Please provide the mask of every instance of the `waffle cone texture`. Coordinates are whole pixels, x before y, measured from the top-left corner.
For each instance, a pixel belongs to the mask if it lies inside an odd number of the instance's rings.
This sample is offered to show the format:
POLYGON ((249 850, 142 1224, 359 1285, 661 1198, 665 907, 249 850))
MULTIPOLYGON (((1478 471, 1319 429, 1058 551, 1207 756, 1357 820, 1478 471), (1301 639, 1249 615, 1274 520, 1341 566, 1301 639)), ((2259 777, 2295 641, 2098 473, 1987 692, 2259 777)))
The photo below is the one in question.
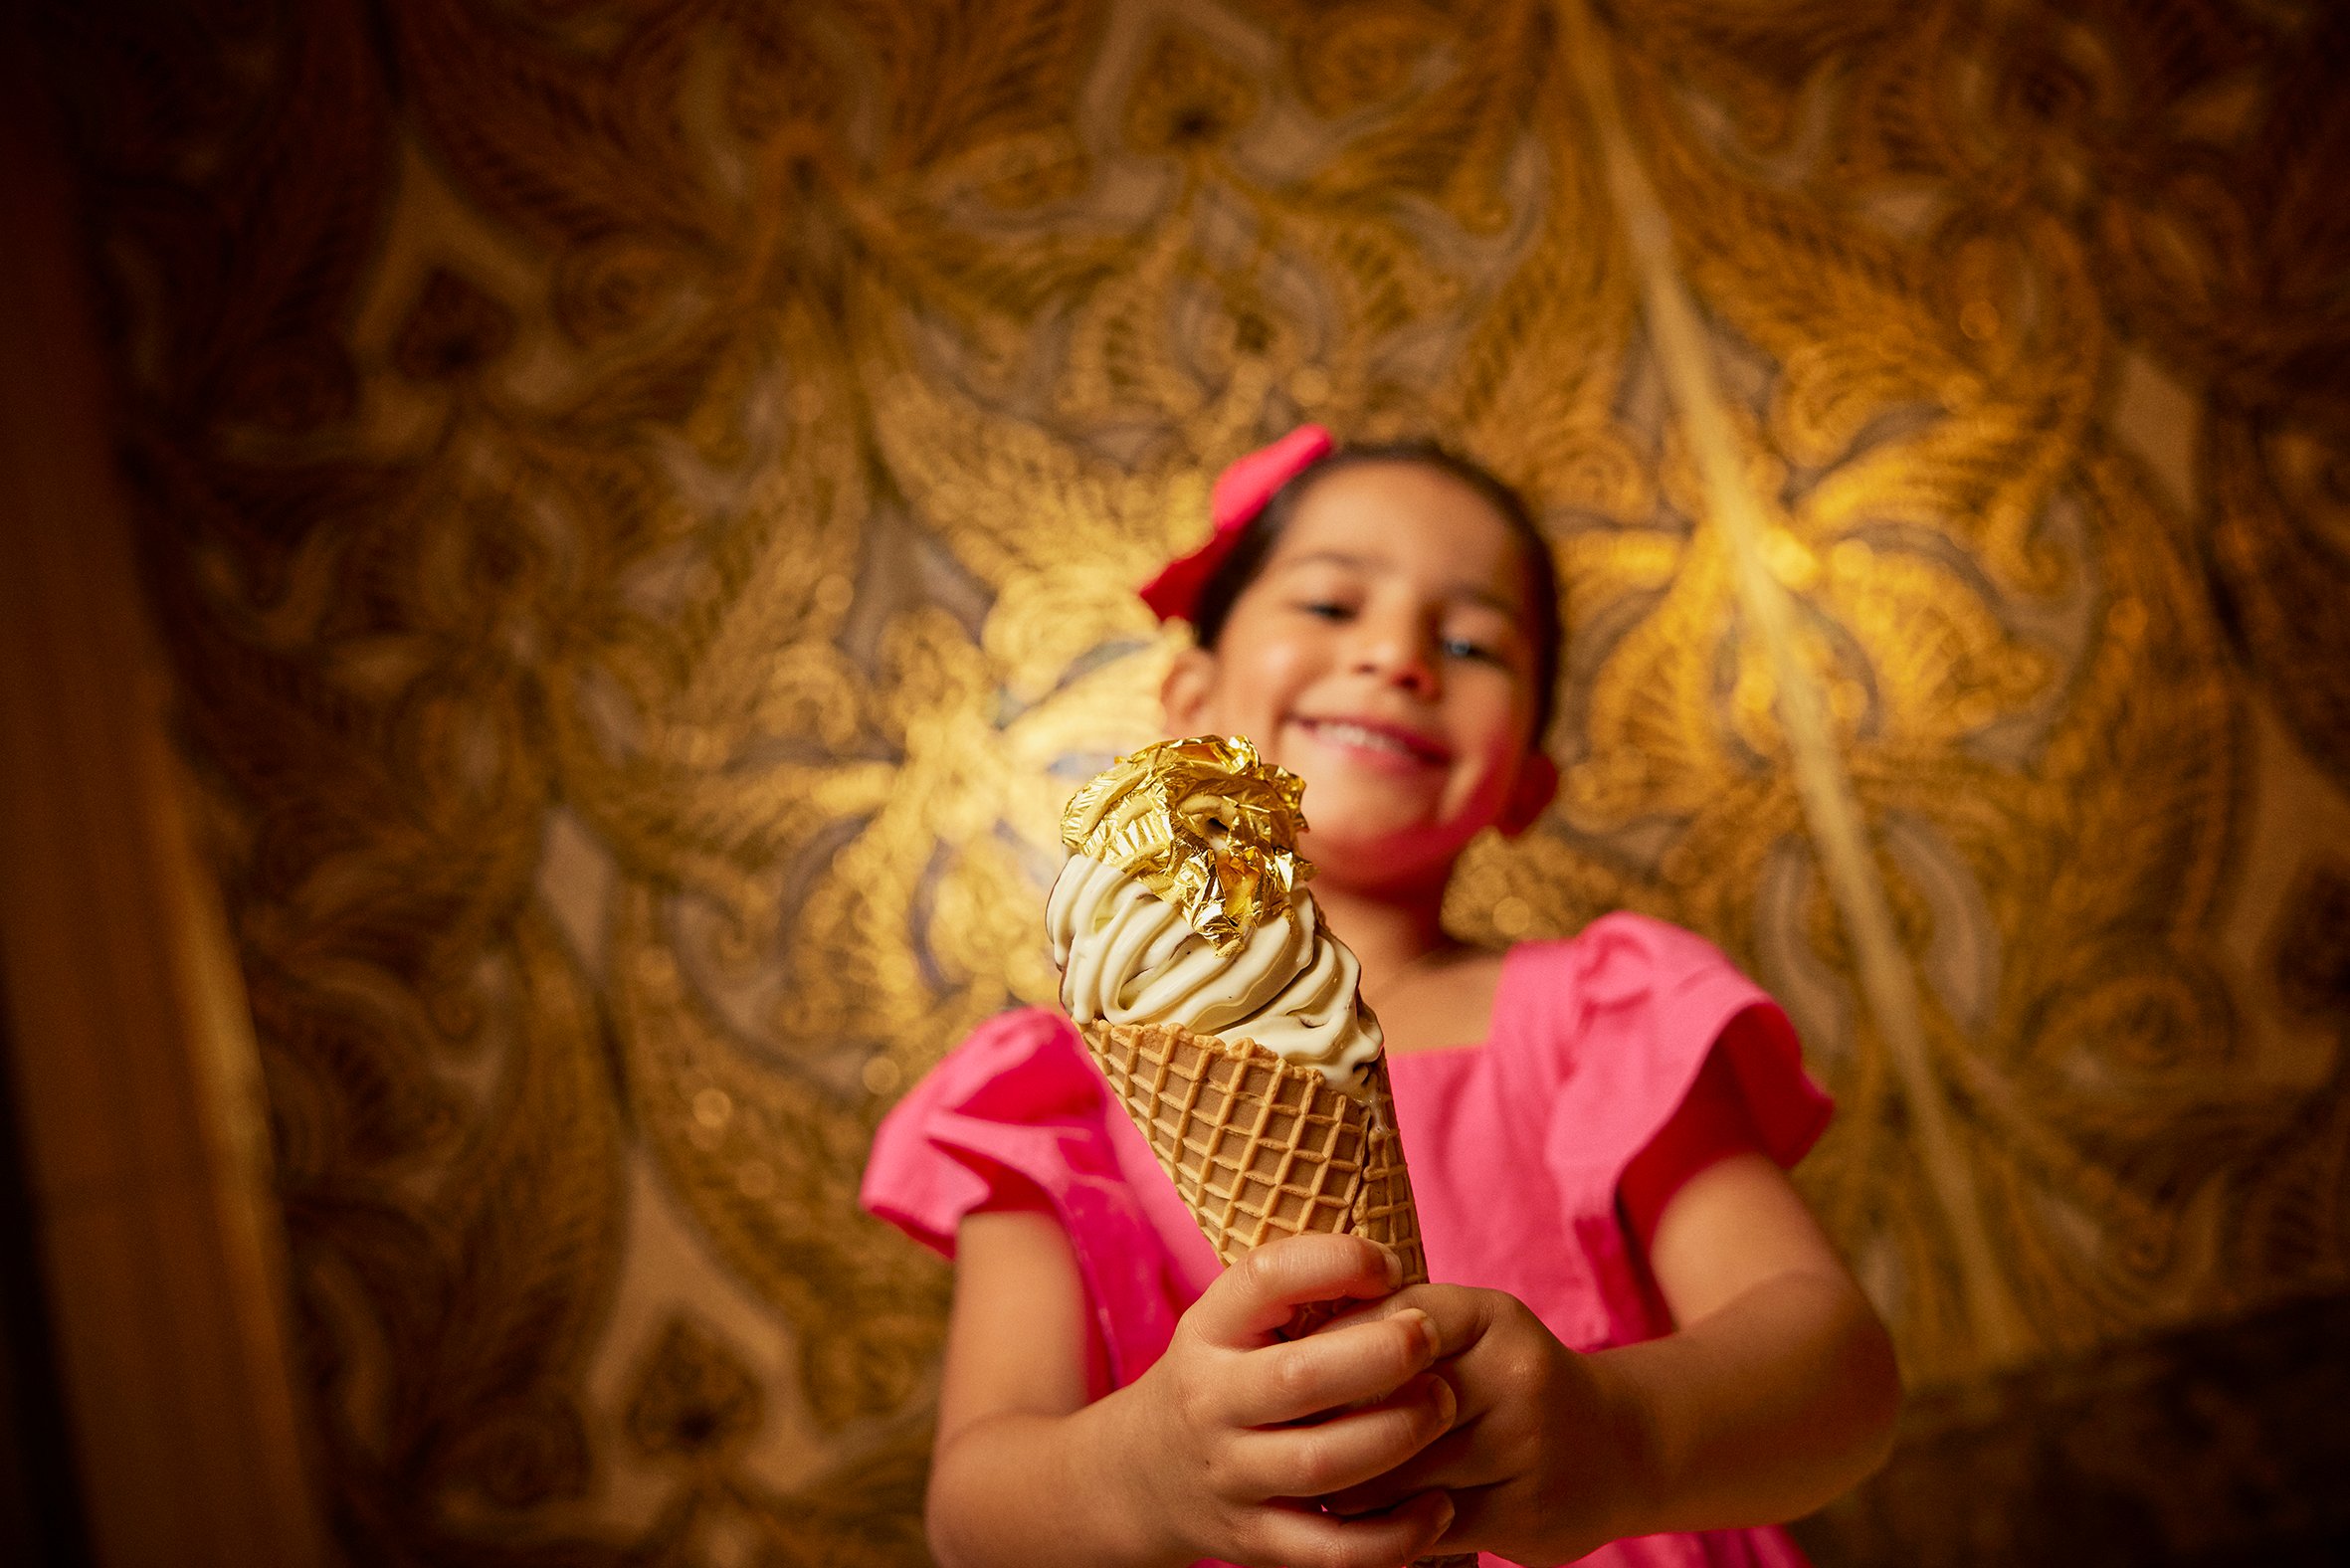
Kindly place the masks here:
POLYGON ((1178 1026, 1094 1024, 1080 1028, 1092 1057, 1222 1261, 1228 1266, 1256 1247, 1284 1236, 1313 1233, 1357 1235, 1392 1249, 1404 1258, 1407 1284, 1427 1280, 1419 1222, 1396 1125, 1384 1057, 1374 1061, 1368 1099, 1356 1099, 1333 1088, 1318 1070, 1294 1065, 1254 1042, 1197 1035, 1178 1026))

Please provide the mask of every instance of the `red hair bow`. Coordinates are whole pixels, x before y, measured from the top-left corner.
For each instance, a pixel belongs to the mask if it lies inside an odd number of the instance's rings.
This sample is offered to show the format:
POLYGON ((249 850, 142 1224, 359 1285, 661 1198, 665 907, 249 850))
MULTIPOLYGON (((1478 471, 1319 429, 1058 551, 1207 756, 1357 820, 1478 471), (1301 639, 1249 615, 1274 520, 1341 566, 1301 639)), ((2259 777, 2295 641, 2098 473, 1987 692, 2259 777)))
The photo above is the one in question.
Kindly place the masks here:
POLYGON ((1258 515, 1280 488, 1331 452, 1335 444, 1327 428, 1310 423, 1238 460, 1223 471, 1213 487, 1211 501, 1212 534, 1202 546, 1171 562, 1139 590, 1140 596, 1161 620, 1190 619, 1199 594, 1236 543, 1248 522, 1258 515))

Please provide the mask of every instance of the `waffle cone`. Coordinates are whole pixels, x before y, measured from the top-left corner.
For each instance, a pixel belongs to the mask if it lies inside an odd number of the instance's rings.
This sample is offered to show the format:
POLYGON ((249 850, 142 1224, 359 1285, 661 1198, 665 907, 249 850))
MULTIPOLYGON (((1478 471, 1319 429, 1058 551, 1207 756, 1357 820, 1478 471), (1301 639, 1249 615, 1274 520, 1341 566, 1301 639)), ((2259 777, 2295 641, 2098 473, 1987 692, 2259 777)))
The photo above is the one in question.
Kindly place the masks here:
POLYGON ((1318 1070, 1292 1064, 1252 1041, 1200 1036, 1178 1026, 1092 1024, 1081 1028, 1092 1056, 1220 1258, 1229 1266, 1255 1247, 1283 1236, 1317 1232, 1363 1236, 1402 1255, 1408 1284, 1427 1280, 1418 1217, 1398 1136, 1385 1060, 1374 1060, 1368 1098, 1356 1099, 1332 1087, 1318 1070))
MULTIPOLYGON (((1175 1025, 1081 1025, 1089 1052, 1221 1260, 1228 1266, 1254 1248, 1280 1237, 1314 1232, 1358 1235, 1392 1249, 1403 1258, 1406 1285, 1429 1277, 1418 1218, 1400 1142, 1384 1056, 1372 1062, 1370 1095, 1360 1100, 1333 1089, 1320 1072, 1292 1064, 1252 1041, 1200 1036, 1175 1025)), ((1293 1337, 1332 1315, 1331 1305, 1302 1307, 1287 1327, 1293 1337)), ((1421 1558, 1414 1568, 1474 1568, 1474 1553, 1421 1558)))

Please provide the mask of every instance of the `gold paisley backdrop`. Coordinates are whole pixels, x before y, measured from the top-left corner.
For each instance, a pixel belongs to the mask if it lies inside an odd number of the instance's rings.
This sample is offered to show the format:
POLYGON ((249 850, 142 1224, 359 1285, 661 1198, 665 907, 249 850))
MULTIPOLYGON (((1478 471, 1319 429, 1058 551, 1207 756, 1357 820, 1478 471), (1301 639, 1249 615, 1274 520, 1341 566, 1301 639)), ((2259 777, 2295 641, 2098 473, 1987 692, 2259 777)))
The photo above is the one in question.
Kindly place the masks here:
POLYGON ((1540 0, 378 0, 43 7, 46 65, 69 113, 121 396, 119 438, 264 1052, 319 1473, 349 1557, 374 1563, 911 1564, 947 1272, 854 1208, 868 1135, 896 1095, 978 1019, 1053 991, 1038 915, 1066 793, 1149 726, 1165 643, 1128 589, 1196 533, 1213 470, 1303 417, 1361 436, 1441 432, 1529 489, 1567 566, 1571 637, 1559 806, 1521 843, 1480 848, 1455 890, 1459 927, 1491 938, 1565 932, 1608 906, 1644 908, 1716 938, 1789 1003, 1844 1113, 1799 1178, 1892 1323, 1917 1397, 1892 1470, 1808 1532, 1829 1560, 2024 1561, 2034 1541, 2191 1556, 2276 1523, 2325 1524, 2258 1390, 2338 1423, 2350 1201, 2350 28, 2335 8, 2286 0, 1620 0, 1600 32, 1706 322, 1911 959, 1960 1193, 1996 1249, 1970 1263, 1866 1010, 1787 773, 1770 683, 1663 392, 1555 12, 1540 0))

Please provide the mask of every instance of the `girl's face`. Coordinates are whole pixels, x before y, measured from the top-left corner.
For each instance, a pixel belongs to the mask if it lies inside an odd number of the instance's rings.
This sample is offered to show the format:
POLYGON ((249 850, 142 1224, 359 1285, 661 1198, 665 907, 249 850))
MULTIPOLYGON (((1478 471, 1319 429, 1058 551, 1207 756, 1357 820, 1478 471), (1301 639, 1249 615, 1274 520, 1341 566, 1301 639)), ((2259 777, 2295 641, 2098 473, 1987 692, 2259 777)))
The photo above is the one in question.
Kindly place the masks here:
POLYGON ((1161 696, 1170 732, 1241 734, 1305 781, 1306 852, 1322 877, 1358 887, 1415 884, 1442 877, 1469 840, 1486 826, 1521 829, 1546 806, 1554 777, 1531 762, 1535 652, 1528 642, 1522 548, 1505 520, 1473 490, 1441 470, 1400 462, 1349 466, 1314 483, 1297 506, 1258 576, 1237 598, 1215 650, 1186 649, 1168 675, 1161 696))

